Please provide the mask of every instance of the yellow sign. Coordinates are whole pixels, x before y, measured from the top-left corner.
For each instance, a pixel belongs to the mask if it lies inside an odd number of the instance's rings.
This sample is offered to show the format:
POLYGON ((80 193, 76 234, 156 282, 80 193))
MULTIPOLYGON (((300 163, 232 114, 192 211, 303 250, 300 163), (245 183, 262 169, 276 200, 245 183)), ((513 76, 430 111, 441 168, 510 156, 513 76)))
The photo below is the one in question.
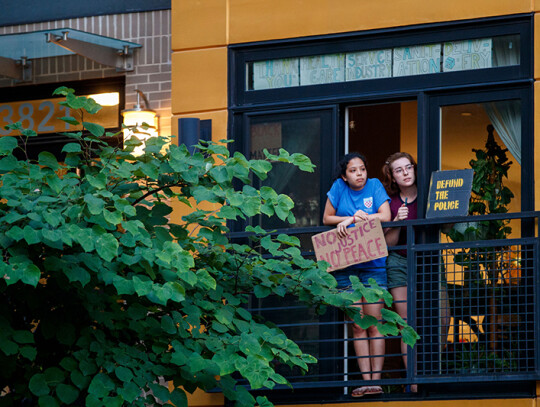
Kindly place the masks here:
POLYGON ((426 213, 426 218, 450 216, 466 216, 468 213, 468 208, 471 191, 473 175, 474 174, 472 169, 437 171, 432 173, 429 192, 428 203, 426 213))
POLYGON ((60 105, 59 102, 66 100, 62 97, 56 98, 42 99, 16 102, 0 103, 0 136, 5 136, 9 135, 13 136, 18 135, 16 132, 5 129, 6 125, 15 123, 20 121, 23 127, 35 131, 39 134, 79 131, 82 126, 72 126, 58 119, 62 117, 72 117, 80 122, 87 121, 98 124, 106 128, 116 128, 120 127, 119 118, 119 106, 104 106, 99 112, 94 115, 87 114, 85 117, 81 118, 78 111, 73 111, 68 107, 60 105))

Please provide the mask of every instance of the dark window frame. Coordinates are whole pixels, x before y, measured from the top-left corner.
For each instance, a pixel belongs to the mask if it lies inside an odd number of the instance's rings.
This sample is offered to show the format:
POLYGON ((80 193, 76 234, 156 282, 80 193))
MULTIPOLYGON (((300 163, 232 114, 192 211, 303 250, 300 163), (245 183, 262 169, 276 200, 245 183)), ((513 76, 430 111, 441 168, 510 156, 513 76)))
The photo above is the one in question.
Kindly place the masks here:
MULTIPOLYGON (((276 119, 287 116, 293 116, 297 115, 303 117, 319 114, 321 118, 321 131, 325 131, 325 126, 330 133, 330 137, 324 137, 323 133, 320 138, 321 154, 321 163, 320 176, 321 190, 320 195, 323 200, 323 193, 330 188, 329 177, 325 175, 332 172, 336 157, 330 156, 325 152, 333 150, 332 146, 336 145, 337 141, 336 137, 339 132, 336 127, 339 125, 338 110, 336 105, 319 105, 318 106, 300 107, 288 109, 262 110, 253 111, 240 115, 236 115, 232 118, 236 124, 236 134, 237 138, 232 138, 238 141, 231 146, 232 152, 236 151, 240 152, 249 157, 250 145, 250 124, 253 118, 260 118, 267 117, 276 119), (323 117, 323 115, 328 115, 328 117, 323 117)), ((236 231, 243 230, 248 221, 242 222, 233 222, 230 224, 231 230, 236 231)), ((324 208, 321 205, 321 219, 324 208)))
MULTIPOLYGON (((442 106, 456 105, 516 99, 521 101, 521 128, 522 142, 521 149, 522 153, 521 172, 521 212, 534 211, 534 132, 533 94, 531 85, 507 88, 489 88, 472 90, 466 93, 462 91, 450 91, 433 95, 427 95, 426 100, 428 112, 427 126, 419 135, 418 144, 419 148, 418 155, 418 161, 426 164, 419 166, 419 178, 422 177, 428 181, 432 172, 440 169, 439 154, 440 149, 439 138, 429 135, 439 134, 441 125, 439 112, 442 106)), ((428 186, 423 182, 423 187, 419 194, 419 199, 423 202, 427 202, 428 186)), ((424 216, 422 212, 419 216, 424 216)))
POLYGON ((533 26, 531 13, 518 15, 433 24, 341 34, 233 45, 229 46, 229 95, 229 105, 231 109, 241 108, 246 105, 263 104, 281 104, 287 102, 329 99, 359 95, 390 93, 395 95, 413 90, 424 90, 489 83, 506 82, 531 78, 533 70, 532 47, 533 43, 533 26), (518 34, 521 40, 520 65, 423 75, 344 82, 338 83, 263 90, 246 90, 246 66, 247 62, 335 53, 377 49, 479 38, 518 34))
MULTIPOLYGON (((516 15, 379 30, 233 45, 229 46, 229 133, 236 142, 231 145, 232 150, 247 152, 248 124, 250 116, 333 106, 336 112, 334 130, 328 137, 332 141, 330 150, 325 152, 334 167, 344 150, 344 110, 351 105, 417 100, 418 145, 417 150, 419 166, 418 181, 420 202, 426 202, 431 172, 439 168, 439 125, 439 107, 445 104, 477 103, 489 100, 521 99, 522 105, 522 211, 534 210, 534 175, 533 46, 533 14, 516 15), (487 69, 339 83, 253 91, 246 91, 246 62, 253 61, 342 52, 431 43, 443 40, 458 40, 519 33, 521 40, 520 65, 487 69)), ((473 383, 464 392, 470 395, 478 391, 483 395, 496 394, 500 397, 530 397, 534 392, 534 382, 526 381, 517 392, 514 381, 481 384, 473 383)), ((436 393, 440 392, 442 398, 455 399, 455 382, 428 385, 436 393)), ((293 228, 279 231, 295 234, 320 232, 323 228, 293 228)), ((285 393, 284 400, 302 402, 305 395, 285 393)), ((435 234, 427 233, 419 237, 419 243, 434 241, 435 234)), ((326 184, 331 185, 331 170, 327 175, 326 184)), ((522 225, 522 231, 525 236, 534 236, 525 229, 522 225)), ((272 396, 280 399, 279 391, 271 391, 272 396)), ((420 208, 419 217, 423 216, 425 208, 420 208)), ((341 401, 339 397, 331 401, 341 401)), ((537 293, 540 287, 534 286, 537 293)))
MULTIPOLYGON (((418 176, 420 201, 426 201, 431 171, 438 169, 438 158, 434 153, 438 148, 438 141, 429 134, 438 134, 438 119, 432 107, 445 97, 461 94, 461 100, 482 100, 481 94, 489 95, 495 100, 514 98, 522 100, 522 134, 532 134, 534 122, 533 113, 533 14, 516 15, 388 29, 302 38, 233 45, 229 47, 229 132, 236 141, 231 148, 244 153, 247 134, 243 123, 251 114, 270 114, 278 112, 292 112, 296 109, 318 108, 324 106, 335 106, 339 116, 333 129, 331 151, 326 152, 331 158, 333 168, 344 151, 343 128, 344 111, 349 104, 378 103, 416 99, 418 104, 418 158, 420 170, 418 176), (476 70, 348 82, 266 90, 246 91, 246 62, 251 61, 307 55, 321 55, 327 53, 416 44, 426 44, 444 40, 457 40, 519 33, 521 40, 520 65, 476 70)), ((523 153, 522 176, 522 211, 534 210, 534 139, 524 137, 522 148, 523 153)), ((419 215, 423 215, 425 208, 421 208, 419 215)))

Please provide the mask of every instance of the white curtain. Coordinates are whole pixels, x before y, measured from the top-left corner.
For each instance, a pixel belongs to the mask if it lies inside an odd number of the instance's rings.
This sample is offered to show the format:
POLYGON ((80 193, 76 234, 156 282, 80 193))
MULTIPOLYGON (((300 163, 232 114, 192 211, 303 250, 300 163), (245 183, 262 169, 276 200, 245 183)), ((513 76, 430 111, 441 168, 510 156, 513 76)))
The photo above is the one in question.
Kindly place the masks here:
POLYGON ((485 110, 496 131, 506 146, 517 162, 521 165, 521 104, 519 100, 509 100, 511 101, 493 102, 483 104, 485 110))
MULTIPOLYGON (((495 129, 510 152, 518 163, 521 165, 521 104, 519 100, 512 100, 508 101, 486 103, 483 105, 486 112, 495 129)), ((493 66, 498 67, 515 65, 519 65, 520 61, 520 42, 518 36, 505 36, 493 39, 493 66)))

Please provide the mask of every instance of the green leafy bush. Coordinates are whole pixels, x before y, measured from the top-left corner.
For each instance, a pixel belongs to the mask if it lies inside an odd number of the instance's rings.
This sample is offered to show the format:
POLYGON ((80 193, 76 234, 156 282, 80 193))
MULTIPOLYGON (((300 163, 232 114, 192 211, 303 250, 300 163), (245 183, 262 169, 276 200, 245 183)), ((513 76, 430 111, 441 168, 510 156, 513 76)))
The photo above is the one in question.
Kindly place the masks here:
MULTIPOLYGON (((256 189, 249 185, 253 175, 263 180, 272 167, 271 160, 290 163, 310 172, 313 166, 306 156, 284 152, 263 160, 248 160, 237 152, 231 157, 225 144, 200 144, 192 156, 184 145, 164 148, 166 141, 160 137, 147 141, 144 155, 136 157, 130 153, 140 143, 133 137, 122 151, 105 143, 112 135, 96 124, 63 118, 73 124, 83 124, 85 131, 67 134, 74 141, 64 146, 65 160, 60 162, 50 153, 41 151, 37 161, 17 158, 24 155, 25 139, 37 135, 17 124, 8 126, 21 132, 21 137, 0 137, 0 343, 0 405, 30 405, 143 406, 171 402, 177 406, 187 405, 186 391, 218 389, 239 405, 268 404, 264 398, 254 399, 244 387, 236 385, 238 376, 247 379, 252 388, 269 388, 287 381, 273 370, 273 361, 306 370, 315 361, 271 323, 256 318, 244 307, 252 293, 258 297, 291 295, 322 310, 326 304, 346 308, 363 295, 373 300, 392 300, 384 290, 367 290, 356 281, 357 295, 337 293, 333 277, 325 271, 327 266, 301 257, 298 239, 283 235, 273 237, 259 228, 251 228, 252 242, 248 245, 230 243, 226 221, 261 214, 294 221, 291 199, 266 187, 256 189), (174 200, 189 207, 204 202, 218 204, 213 212, 195 207, 178 225, 168 221, 174 200), (262 257, 261 252, 269 252, 277 258, 262 257), (167 383, 174 383, 172 393, 167 383)), ((75 96, 71 89, 60 88, 54 93, 66 96, 65 106, 92 114, 100 108, 93 100, 75 96)), ((412 345, 417 335, 395 314, 387 311, 381 331, 397 334, 397 324, 405 325, 404 336, 412 345)), ((356 315, 356 321, 366 326, 376 322, 356 315)))

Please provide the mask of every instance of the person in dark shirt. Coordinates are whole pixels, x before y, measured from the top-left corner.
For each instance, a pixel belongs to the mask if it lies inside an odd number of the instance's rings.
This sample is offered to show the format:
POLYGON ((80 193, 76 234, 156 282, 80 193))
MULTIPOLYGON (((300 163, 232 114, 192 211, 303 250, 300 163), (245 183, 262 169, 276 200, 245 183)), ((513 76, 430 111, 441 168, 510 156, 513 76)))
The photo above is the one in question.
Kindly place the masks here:
MULTIPOLYGON (((391 199, 390 205, 392 221, 399 221, 417 218, 417 200, 416 163, 413 157, 405 152, 397 152, 388 157, 383 167, 384 185, 391 199)), ((388 288, 393 297, 396 311, 403 319, 407 320, 407 250, 395 250, 390 252, 387 258, 387 272, 388 288)), ((405 245, 407 242, 405 229, 400 227, 385 229, 385 238, 388 246, 405 245)), ((401 350, 405 367, 407 367, 407 346, 402 340, 401 350)), ((417 392, 417 386, 411 384, 410 391, 417 392)))

